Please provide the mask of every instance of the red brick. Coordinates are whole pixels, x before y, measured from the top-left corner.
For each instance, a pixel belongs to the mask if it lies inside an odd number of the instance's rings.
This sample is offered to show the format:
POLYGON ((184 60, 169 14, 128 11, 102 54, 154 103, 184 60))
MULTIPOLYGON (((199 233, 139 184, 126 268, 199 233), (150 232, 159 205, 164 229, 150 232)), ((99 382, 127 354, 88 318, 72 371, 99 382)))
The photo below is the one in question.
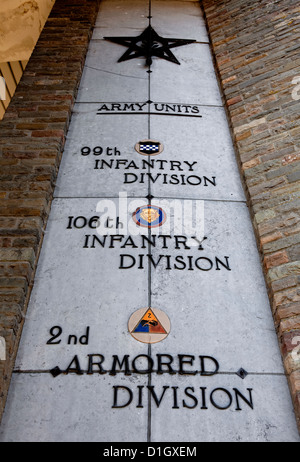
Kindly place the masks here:
POLYGON ((264 263, 267 270, 275 266, 279 266, 280 265, 288 262, 289 260, 288 256, 286 252, 287 251, 282 251, 266 256, 264 259, 264 263))

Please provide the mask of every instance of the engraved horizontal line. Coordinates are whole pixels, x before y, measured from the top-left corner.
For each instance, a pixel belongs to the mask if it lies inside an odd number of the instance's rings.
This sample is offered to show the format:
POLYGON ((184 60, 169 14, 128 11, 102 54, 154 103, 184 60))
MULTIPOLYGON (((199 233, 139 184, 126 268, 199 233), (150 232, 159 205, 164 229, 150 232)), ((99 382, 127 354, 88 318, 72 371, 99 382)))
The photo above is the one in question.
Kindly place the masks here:
POLYGON ((183 117, 190 117, 197 118, 201 118, 204 116, 200 115, 184 114, 180 114, 176 113, 176 114, 169 113, 149 112, 101 112, 100 114, 98 111, 96 115, 147 115, 164 116, 183 117))
MULTIPOLYGON (((194 376, 201 375, 201 377, 210 377, 220 375, 236 375, 238 376, 237 372, 223 371, 212 374, 212 371, 207 371, 207 375, 205 374, 201 374, 198 370, 195 374, 191 372, 179 373, 179 371, 173 369, 173 372, 171 373, 167 371, 157 373, 157 370, 152 370, 150 373, 146 370, 137 372, 129 369, 127 375, 146 375, 150 374, 163 375, 171 375, 171 376, 176 374, 182 376, 194 376)), ((67 374, 63 371, 61 371, 60 375, 108 375, 106 374, 112 375, 122 374, 126 375, 124 371, 115 371, 111 374, 111 370, 106 370, 101 373, 95 370, 92 374, 87 374, 87 370, 81 369, 82 374, 78 374, 74 372, 71 372, 67 374)), ((51 374, 51 370, 44 370, 38 369, 34 370, 29 369, 27 370, 14 370, 13 373, 18 374, 51 374)), ((279 376, 286 377, 285 373, 275 372, 247 372, 247 376, 243 380, 250 375, 255 376, 279 376)))
MULTIPOLYGON (((119 196, 77 196, 55 196, 54 199, 64 199, 62 200, 69 199, 74 199, 78 200, 79 199, 119 199, 119 196)), ((127 199, 139 199, 143 200, 147 198, 146 197, 136 196, 127 196, 127 199)), ((145 191, 146 194, 149 191, 145 191)))
POLYGON ((97 68, 87 65, 85 65, 85 69, 86 68, 102 72, 110 74, 117 75, 123 77, 138 79, 143 80, 148 80, 148 77, 141 77, 124 74, 119 73, 105 70, 97 68))
POLYGON ((177 197, 167 196, 154 196, 153 199, 159 199, 157 200, 164 199, 168 199, 172 200, 176 199, 183 200, 187 200, 202 201, 213 202, 240 203, 245 203, 246 205, 247 201, 246 200, 228 199, 221 199, 203 198, 199 197, 195 198, 187 197, 181 197, 175 196, 177 197))
MULTIPOLYGON (((175 196, 177 197, 167 196, 153 196, 153 200, 162 200, 167 199, 174 200, 178 199, 179 200, 188 200, 210 202, 217 202, 236 203, 240 203, 247 204, 247 200, 242 200, 220 199, 210 199, 198 197, 196 198, 187 197, 183 197, 175 196)), ((119 196, 54 196, 54 199, 72 199, 76 200, 81 199, 119 199, 119 196)), ((136 196, 125 196, 129 199, 142 199, 140 200, 148 199, 144 196, 138 195, 136 196)), ((149 191, 145 191, 146 193, 149 191)))

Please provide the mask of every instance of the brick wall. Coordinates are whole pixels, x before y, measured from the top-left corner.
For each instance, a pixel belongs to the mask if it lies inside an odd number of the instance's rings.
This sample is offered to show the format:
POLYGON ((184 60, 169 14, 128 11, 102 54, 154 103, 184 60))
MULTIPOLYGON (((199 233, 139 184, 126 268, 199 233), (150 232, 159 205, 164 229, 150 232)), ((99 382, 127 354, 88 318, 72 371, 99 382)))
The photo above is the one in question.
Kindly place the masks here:
POLYGON ((244 183, 265 275, 276 329, 289 382, 298 422, 300 428, 300 355, 296 355, 300 341, 300 88, 295 86, 296 79, 300 84, 300 4, 294 0, 203 0, 202 3, 212 44, 216 67, 223 92, 239 164, 244 183))
MULTIPOLYGON (((299 260, 300 244, 300 151, 299 100, 292 98, 293 85, 292 80, 300 74, 299 41, 299 8, 294 0, 202 0, 219 75, 234 141, 264 268, 276 327, 298 419, 300 415, 300 359, 294 354, 300 335, 300 264, 299 260)), ((7 348, 7 361, 0 361, 0 415, 4 405, 38 257, 70 116, 82 70, 85 55, 97 9, 98 0, 57 0, 7 113, 0 126, 0 336, 5 337, 7 348)))
POLYGON ((71 113, 82 71, 89 40, 98 10, 99 0, 57 0, 6 114, 0 125, 0 337, 5 338, 6 350, 6 361, 0 360, 0 416, 3 410, 26 310, 43 235, 51 203, 52 195, 71 113))

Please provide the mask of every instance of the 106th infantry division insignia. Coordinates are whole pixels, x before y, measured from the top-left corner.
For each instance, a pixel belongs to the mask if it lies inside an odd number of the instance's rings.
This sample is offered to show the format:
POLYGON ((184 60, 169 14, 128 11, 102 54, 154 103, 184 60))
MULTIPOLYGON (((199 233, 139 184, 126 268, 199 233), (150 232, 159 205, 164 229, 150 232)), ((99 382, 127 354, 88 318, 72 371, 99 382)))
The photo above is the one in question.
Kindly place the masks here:
POLYGON ((167 315, 161 310, 154 308, 149 307, 140 309, 133 313, 129 320, 128 325, 128 329, 133 338, 141 342, 146 343, 156 343, 161 341, 165 339, 168 335, 170 331, 170 321, 167 315))
POLYGON ((139 154, 151 156, 151 155, 155 155, 160 154, 163 150, 163 146, 161 142, 150 140, 139 141, 135 146, 135 149, 139 154))
POLYGON ((138 207, 132 216, 136 224, 142 227, 151 228, 162 226, 165 222, 167 217, 166 214, 162 208, 149 204, 149 205, 138 207))

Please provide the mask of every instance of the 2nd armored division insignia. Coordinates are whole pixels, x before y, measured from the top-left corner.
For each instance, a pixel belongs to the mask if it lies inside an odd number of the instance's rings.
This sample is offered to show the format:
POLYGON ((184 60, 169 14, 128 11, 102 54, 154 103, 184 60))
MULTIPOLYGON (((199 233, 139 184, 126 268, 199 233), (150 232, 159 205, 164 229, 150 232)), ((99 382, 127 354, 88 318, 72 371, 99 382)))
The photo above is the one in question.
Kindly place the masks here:
POLYGON ((128 329, 133 338, 141 342, 146 343, 155 343, 159 342, 167 337, 170 331, 170 321, 167 315, 161 310, 154 308, 149 307, 147 308, 143 308, 138 310, 134 313, 131 316, 128 323, 128 329))
POLYGON ((135 333, 160 333, 164 334, 168 333, 166 331, 158 319, 154 314, 150 307, 145 313, 136 326, 133 330, 132 332, 135 333))
POLYGON ((151 156, 151 155, 155 155, 160 154, 163 150, 163 146, 161 142, 150 140, 139 141, 135 146, 135 149, 139 154, 151 156))

